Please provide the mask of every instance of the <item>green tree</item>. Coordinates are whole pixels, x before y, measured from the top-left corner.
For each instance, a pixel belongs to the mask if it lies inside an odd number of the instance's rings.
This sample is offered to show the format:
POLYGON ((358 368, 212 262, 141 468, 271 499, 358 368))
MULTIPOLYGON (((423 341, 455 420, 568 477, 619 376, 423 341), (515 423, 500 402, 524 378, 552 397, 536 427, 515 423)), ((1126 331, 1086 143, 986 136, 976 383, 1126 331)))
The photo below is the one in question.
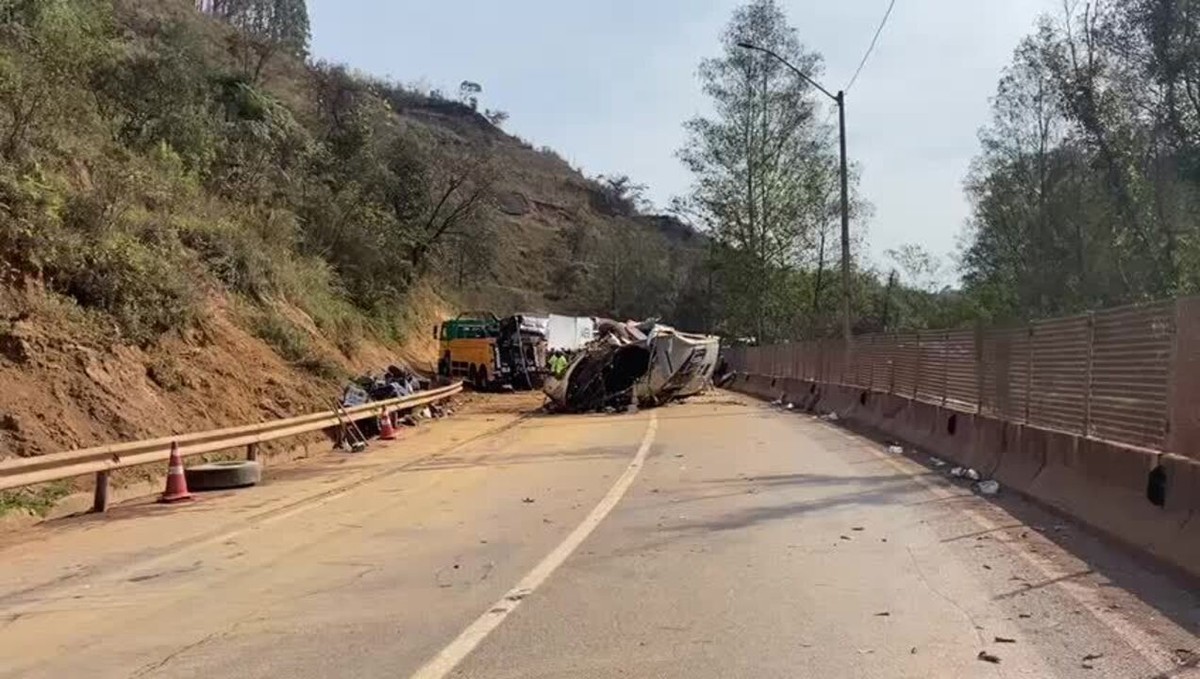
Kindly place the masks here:
POLYGON ((305 0, 221 0, 212 4, 211 11, 238 29, 237 33, 230 37, 229 46, 243 73, 251 82, 258 82, 271 59, 281 53, 300 58, 307 56, 310 37, 310 24, 305 0))
POLYGON ((704 91, 713 101, 715 116, 694 118, 685 124, 689 142, 678 154, 696 178, 683 208, 716 240, 733 331, 767 339, 773 328, 789 325, 795 310, 780 302, 791 297, 788 270, 804 262, 816 230, 827 221, 831 139, 828 129, 817 120, 813 88, 769 55, 737 47, 744 40, 775 52, 815 79, 819 75, 820 57, 804 48, 776 0, 758 0, 737 10, 722 36, 723 56, 702 61, 699 72, 704 91))

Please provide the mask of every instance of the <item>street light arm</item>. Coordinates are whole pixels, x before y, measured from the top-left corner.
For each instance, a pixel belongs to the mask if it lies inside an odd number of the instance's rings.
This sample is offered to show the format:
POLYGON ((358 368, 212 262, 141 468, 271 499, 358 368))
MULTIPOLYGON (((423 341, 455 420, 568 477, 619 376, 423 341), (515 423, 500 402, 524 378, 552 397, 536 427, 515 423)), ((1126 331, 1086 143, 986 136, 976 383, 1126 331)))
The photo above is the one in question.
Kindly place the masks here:
POLYGON ((736 46, 746 49, 758 51, 769 55, 781 63, 802 79, 839 104, 841 104, 841 99, 837 96, 831 93, 799 69, 778 54, 769 49, 758 46, 748 42, 740 41, 736 46))

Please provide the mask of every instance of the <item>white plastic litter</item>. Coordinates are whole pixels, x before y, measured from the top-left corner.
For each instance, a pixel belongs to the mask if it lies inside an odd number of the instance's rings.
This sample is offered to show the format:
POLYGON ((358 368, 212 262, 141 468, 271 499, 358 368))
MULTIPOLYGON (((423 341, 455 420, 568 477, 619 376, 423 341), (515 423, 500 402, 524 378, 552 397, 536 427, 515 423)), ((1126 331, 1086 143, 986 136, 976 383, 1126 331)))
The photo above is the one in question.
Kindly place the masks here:
POLYGON ((898 445, 890 445, 887 449, 889 453, 894 454, 903 454, 904 450, 902 446, 898 445))
POLYGON ((965 473, 965 477, 973 481, 981 481, 981 476, 977 470, 971 469, 967 469, 965 473))
POLYGON ((953 467, 949 472, 950 476, 957 478, 961 478, 966 475, 967 471, 964 467, 953 467))
POLYGON ((981 481, 975 485, 976 490, 981 494, 986 495, 994 495, 998 493, 1000 488, 999 483, 994 480, 988 480, 986 481, 981 481))
POLYGON ((944 466, 948 463, 938 458, 934 457, 930 457, 929 460, 931 465, 939 468, 944 466))

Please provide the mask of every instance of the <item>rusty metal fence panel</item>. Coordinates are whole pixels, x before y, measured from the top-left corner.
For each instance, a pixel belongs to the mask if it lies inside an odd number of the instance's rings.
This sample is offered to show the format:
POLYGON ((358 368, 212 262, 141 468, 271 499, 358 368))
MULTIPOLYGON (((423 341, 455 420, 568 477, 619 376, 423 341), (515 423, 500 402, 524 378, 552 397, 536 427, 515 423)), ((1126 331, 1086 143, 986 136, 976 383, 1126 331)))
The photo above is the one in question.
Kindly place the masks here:
POLYGON ((971 329, 945 332, 944 369, 944 378, 945 388, 943 396, 943 403, 956 408, 975 412, 979 405, 978 360, 977 333, 971 329))
POLYGON ((1170 303, 1159 304, 1097 312, 1094 316, 1087 434, 1106 439, 1160 449, 1165 446, 1169 371, 1174 330, 1174 305, 1170 303))
POLYGON ((731 349, 730 364, 746 372, 866 388, 1018 422, 1157 449, 1166 447, 1172 383, 1171 366, 1175 350, 1177 303, 1173 301, 1108 310, 1071 317, 1037 321, 1025 326, 973 330, 933 331, 867 335, 855 338, 849 356, 841 339, 809 341, 765 347, 731 349))
POLYGON ((918 400, 933 403, 940 403, 943 397, 945 372, 944 367, 944 358, 945 346, 944 333, 923 331, 918 333, 918 364, 915 393, 918 400))
POLYGON ((1030 336, 1032 358, 1030 365, 1029 415, 1028 420, 1031 424, 1078 433, 1082 431, 1085 416, 1089 343, 1089 315, 1040 321, 1031 324, 1030 336))
POLYGON ((903 333, 894 336, 891 354, 892 369, 894 377, 893 382, 893 392, 899 395, 916 398, 920 357, 919 333, 903 333))

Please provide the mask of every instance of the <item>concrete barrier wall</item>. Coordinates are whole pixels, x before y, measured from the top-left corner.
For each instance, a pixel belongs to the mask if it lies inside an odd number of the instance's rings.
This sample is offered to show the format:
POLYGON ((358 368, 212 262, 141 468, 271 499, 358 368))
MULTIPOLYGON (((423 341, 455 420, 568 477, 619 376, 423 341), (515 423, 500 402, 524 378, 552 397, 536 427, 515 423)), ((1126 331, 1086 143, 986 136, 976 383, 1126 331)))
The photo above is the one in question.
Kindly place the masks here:
POLYGON ((994 478, 1007 487, 1072 516, 1125 543, 1153 555, 1193 575, 1200 576, 1200 460, 1019 424, 884 393, 868 392, 858 388, 796 380, 751 376, 735 381, 734 389, 762 398, 783 398, 800 409, 821 413, 836 412, 840 418, 866 426, 950 462, 976 469, 985 478, 994 478))

